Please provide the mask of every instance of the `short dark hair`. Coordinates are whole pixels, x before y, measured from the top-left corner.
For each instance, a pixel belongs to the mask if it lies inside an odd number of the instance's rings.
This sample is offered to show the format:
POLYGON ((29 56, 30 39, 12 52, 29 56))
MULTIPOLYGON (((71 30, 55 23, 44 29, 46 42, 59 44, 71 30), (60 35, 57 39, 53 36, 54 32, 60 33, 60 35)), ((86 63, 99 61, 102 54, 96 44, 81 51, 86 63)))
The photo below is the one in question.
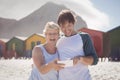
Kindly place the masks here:
POLYGON ((66 23, 64 22, 67 21, 74 24, 76 20, 75 19, 74 15, 73 14, 70 10, 62 10, 59 14, 57 24, 58 22, 58 25, 66 23))

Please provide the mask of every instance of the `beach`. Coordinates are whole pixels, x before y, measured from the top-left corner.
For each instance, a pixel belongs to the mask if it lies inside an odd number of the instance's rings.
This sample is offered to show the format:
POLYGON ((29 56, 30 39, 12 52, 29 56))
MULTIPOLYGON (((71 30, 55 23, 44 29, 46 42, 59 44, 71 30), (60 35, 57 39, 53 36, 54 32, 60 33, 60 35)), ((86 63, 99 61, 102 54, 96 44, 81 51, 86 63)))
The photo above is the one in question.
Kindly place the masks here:
MULTIPOLYGON (((6 59, 0 59, 0 80, 28 80, 29 77, 32 69, 32 65, 33 63, 32 59, 16 59, 12 58, 14 59, 10 59, 4 60, 6 59)), ((92 78, 92 80, 120 80, 120 62, 112 62, 106 61, 104 62, 98 62, 98 64, 97 65, 89 66, 90 73, 92 78)))

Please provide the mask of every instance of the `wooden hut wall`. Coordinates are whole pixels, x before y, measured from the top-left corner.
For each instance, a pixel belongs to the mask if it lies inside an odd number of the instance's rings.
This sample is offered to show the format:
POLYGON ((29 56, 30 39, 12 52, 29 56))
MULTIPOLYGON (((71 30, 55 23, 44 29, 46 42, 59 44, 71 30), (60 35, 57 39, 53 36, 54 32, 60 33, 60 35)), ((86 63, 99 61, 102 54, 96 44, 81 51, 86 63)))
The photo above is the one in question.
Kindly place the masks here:
POLYGON ((101 58, 104 56, 103 51, 103 34, 98 32, 97 32, 90 34, 93 40, 96 51, 98 55, 98 57, 102 57, 101 58))
POLYGON ((110 37, 110 51, 111 49, 110 53, 110 57, 112 57, 112 59, 120 60, 120 34, 119 36, 120 32, 120 26, 118 26, 118 27, 113 29, 108 32, 110 37))
POLYGON ((9 58, 14 57, 22 57, 24 54, 24 50, 25 46, 24 41, 21 40, 15 37, 14 37, 9 41, 7 43, 7 53, 9 58))
POLYGON ((120 34, 119 36, 120 32, 120 27, 111 31, 110 32, 109 34, 110 36, 111 48, 118 47, 120 47, 120 34))
POLYGON ((45 43, 45 38, 42 36, 35 34, 34 34, 28 38, 25 42, 26 47, 25 52, 25 56, 27 57, 31 57, 32 53, 32 50, 34 46, 45 43))
POLYGON ((6 43, 5 42, 0 40, 0 57, 2 57, 7 58, 6 53, 6 43))
POLYGON ((31 36, 26 40, 25 45, 26 43, 26 50, 30 50, 33 49, 33 48, 35 45, 42 44, 45 42, 45 38, 42 36, 40 36, 35 34, 31 36), (32 46, 33 44, 34 46, 32 46))
POLYGON ((97 53, 98 57, 103 57, 104 56, 103 51, 103 32, 98 31, 89 29, 87 28, 83 28, 78 31, 80 31, 88 33, 91 37, 93 41, 93 43, 95 47, 95 49, 97 53))
POLYGON ((108 33, 104 33, 103 38, 103 50, 104 56, 102 57, 109 57, 110 53, 110 38, 108 33))

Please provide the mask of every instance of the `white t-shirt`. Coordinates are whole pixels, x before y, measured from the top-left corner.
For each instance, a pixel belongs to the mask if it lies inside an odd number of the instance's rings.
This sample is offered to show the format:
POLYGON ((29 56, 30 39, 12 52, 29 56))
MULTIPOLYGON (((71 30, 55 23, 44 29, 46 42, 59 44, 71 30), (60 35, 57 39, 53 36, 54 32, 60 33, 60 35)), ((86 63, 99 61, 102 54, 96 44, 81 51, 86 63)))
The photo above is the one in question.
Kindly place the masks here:
MULTIPOLYGON (((57 43, 57 47, 59 54, 60 61, 61 60, 65 60, 73 58, 76 56, 84 56, 83 46, 83 42, 81 37, 80 34, 78 34, 68 37, 63 36, 63 37, 59 39, 57 43)), ((59 79, 57 80, 91 80, 90 74, 89 73, 88 66, 85 65, 81 63, 78 63, 77 65, 70 67, 66 67, 63 69, 59 71, 59 79)))

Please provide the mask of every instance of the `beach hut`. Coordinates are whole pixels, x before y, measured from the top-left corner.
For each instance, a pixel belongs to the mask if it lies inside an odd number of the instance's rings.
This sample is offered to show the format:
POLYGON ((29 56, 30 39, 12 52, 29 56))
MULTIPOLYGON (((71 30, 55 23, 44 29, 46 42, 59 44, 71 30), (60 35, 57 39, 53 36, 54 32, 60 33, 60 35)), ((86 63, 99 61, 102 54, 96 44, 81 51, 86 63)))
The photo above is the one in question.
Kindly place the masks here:
POLYGON ((16 36, 12 38, 7 42, 6 46, 7 44, 7 54, 9 58, 16 57, 14 58, 23 57, 24 53, 25 45, 25 43, 24 43, 26 39, 26 37, 22 37, 16 36))
POLYGON ((7 58, 6 49, 6 42, 9 40, 7 39, 0 39, 0 58, 3 57, 6 59, 7 58))
POLYGON ((86 28, 81 28, 79 31, 85 32, 89 34, 91 37, 93 41, 94 46, 98 56, 100 58, 108 57, 108 56, 110 52, 110 47, 109 43, 110 45, 109 36, 107 33, 100 31, 86 28))
POLYGON ((109 34, 110 38, 110 48, 111 52, 110 50, 110 55, 109 55, 111 60, 114 61, 120 61, 120 26, 115 27, 117 28, 112 29, 107 32, 109 34))
POLYGON ((32 48, 33 50, 34 46, 45 43, 45 39, 43 35, 44 34, 40 34, 36 33, 32 35, 26 39, 25 43, 26 47, 25 49, 26 53, 25 51, 25 57, 31 57, 32 53, 32 48))
POLYGON ((7 54, 6 51, 7 53, 6 44, 9 39, 5 39, 1 38, 0 41, 0 56, 5 58, 6 60, 7 58, 7 54))

